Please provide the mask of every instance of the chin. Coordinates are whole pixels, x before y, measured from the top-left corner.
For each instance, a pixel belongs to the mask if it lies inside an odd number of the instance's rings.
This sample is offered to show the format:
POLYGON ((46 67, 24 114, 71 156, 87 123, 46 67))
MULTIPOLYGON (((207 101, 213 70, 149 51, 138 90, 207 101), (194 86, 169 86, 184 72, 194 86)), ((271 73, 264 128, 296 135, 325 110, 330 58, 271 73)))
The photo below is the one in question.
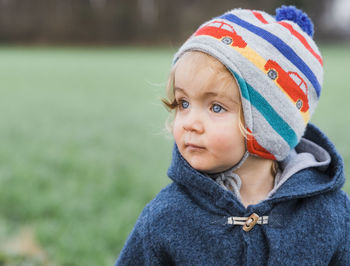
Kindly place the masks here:
POLYGON ((224 164, 219 164, 210 160, 203 160, 202 156, 196 157, 198 156, 192 156, 189 158, 184 157, 186 161, 190 164, 191 167, 198 171, 203 172, 208 174, 212 174, 219 173, 231 168, 234 164, 232 161, 233 165, 229 164, 222 165, 224 164))
MULTIPOLYGON (((221 172, 225 170, 227 168, 219 167, 208 167, 208 166, 206 163, 205 165, 201 164, 190 164, 195 170, 209 174, 213 174, 221 172)), ((230 168, 229 166, 227 169, 230 168)))
POLYGON ((198 171, 207 173, 208 174, 215 174, 223 172, 228 170, 234 166, 236 164, 234 163, 231 165, 221 165, 209 167, 208 166, 207 164, 197 164, 199 165, 194 164, 190 164, 192 167, 198 171))
POLYGON ((207 166, 208 165, 201 162, 199 162, 192 160, 193 161, 188 161, 188 162, 191 166, 193 168, 198 171, 203 172, 209 173, 211 168, 207 166))

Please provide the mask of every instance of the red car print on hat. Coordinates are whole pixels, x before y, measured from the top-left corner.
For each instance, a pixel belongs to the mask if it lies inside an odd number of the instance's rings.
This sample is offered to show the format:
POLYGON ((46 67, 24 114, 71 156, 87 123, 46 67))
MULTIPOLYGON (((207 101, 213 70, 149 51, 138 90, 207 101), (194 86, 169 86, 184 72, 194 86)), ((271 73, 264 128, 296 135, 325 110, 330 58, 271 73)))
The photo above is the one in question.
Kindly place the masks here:
POLYGON ((242 37, 238 35, 232 26, 222 21, 213 21, 205 25, 197 30, 194 34, 195 36, 204 35, 208 35, 216 38, 221 40, 221 41, 227 45, 230 45, 234 47, 244 48, 248 45, 247 44, 242 38, 242 37))
POLYGON ((309 110, 307 85, 303 79, 302 79, 298 73, 294 72, 288 72, 284 71, 280 65, 276 62, 272 60, 268 60, 264 67, 267 72, 267 74, 271 79, 276 81, 282 89, 292 100, 300 111, 305 113, 309 110))

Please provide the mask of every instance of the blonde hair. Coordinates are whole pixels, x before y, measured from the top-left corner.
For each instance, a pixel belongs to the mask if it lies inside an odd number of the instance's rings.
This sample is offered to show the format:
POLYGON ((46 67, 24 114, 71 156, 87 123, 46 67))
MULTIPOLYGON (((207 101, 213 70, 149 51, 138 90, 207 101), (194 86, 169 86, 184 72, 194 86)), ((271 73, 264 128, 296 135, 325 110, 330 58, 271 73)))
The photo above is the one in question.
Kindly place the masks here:
MULTIPOLYGON (((167 93, 167 98, 163 98, 162 101, 168 111, 171 112, 177 108, 178 104, 175 98, 174 91, 174 84, 175 72, 179 62, 180 61, 185 59, 195 63, 205 65, 209 67, 215 74, 217 78, 223 82, 226 86, 222 87, 226 87, 233 82, 236 82, 234 78, 228 69, 219 61, 213 57, 203 52, 197 51, 188 51, 182 55, 178 61, 174 64, 170 72, 168 80, 166 89, 167 93)), ((243 113, 242 103, 240 101, 239 116, 240 118, 238 127, 245 138, 252 134, 246 129, 245 125, 243 113)), ((166 125, 169 130, 172 128, 172 123, 166 125)))

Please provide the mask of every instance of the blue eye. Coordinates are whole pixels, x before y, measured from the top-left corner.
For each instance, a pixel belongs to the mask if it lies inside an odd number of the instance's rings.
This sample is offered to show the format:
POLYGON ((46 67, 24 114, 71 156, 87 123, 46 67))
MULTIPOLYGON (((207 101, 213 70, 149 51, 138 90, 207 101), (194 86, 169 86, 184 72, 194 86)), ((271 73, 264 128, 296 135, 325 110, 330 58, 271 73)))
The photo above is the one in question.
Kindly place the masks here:
POLYGON ((189 107, 189 103, 187 101, 183 100, 182 100, 180 104, 183 109, 187 109, 189 107))
POLYGON ((219 106, 221 105, 216 104, 215 103, 212 107, 213 112, 218 113, 219 113, 224 110, 223 107, 219 106))

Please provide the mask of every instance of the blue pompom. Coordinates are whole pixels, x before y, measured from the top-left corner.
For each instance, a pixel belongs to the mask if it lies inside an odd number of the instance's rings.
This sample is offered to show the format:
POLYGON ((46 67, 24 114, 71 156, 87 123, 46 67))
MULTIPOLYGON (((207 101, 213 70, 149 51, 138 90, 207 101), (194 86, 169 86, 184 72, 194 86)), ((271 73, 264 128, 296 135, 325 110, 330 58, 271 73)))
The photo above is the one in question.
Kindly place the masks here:
POLYGON ((298 24, 301 28, 305 32, 310 36, 313 37, 314 31, 314 26, 311 20, 306 13, 305 14, 302 10, 298 9, 294 6, 288 6, 282 5, 281 7, 276 9, 276 21, 289 20, 294 22, 298 24))

